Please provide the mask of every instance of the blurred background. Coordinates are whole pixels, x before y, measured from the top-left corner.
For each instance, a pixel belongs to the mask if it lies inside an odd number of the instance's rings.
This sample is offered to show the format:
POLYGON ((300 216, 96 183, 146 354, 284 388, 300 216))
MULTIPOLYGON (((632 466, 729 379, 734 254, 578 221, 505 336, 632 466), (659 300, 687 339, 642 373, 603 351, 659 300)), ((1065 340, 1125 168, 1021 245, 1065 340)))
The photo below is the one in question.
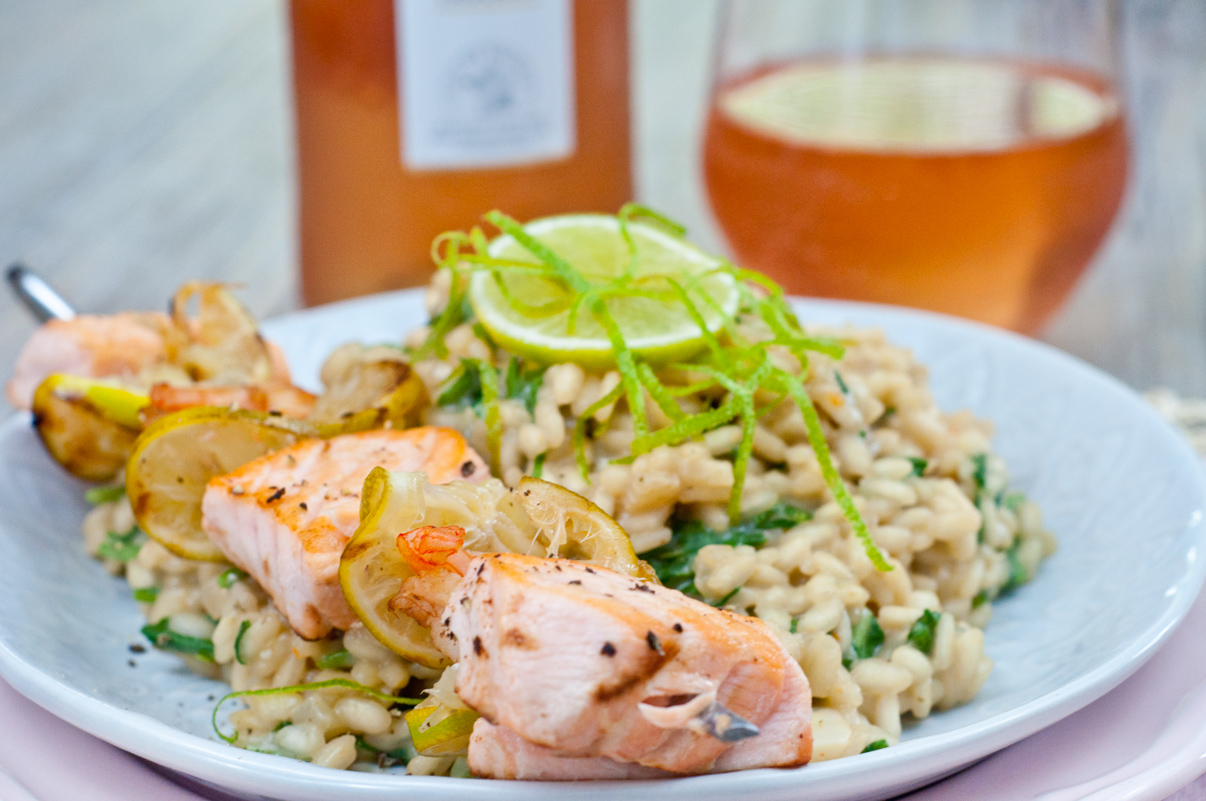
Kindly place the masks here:
MULTIPOLYGON (((190 277, 243 283, 243 298, 258 316, 279 314, 301 305, 295 129, 288 5, 280 0, 215 0, 167 3, 132 0, 0 0, 0 259, 24 262, 44 275, 80 309, 91 311, 162 307, 176 286, 190 277)), ((1099 365, 1141 390, 1164 384, 1189 395, 1206 395, 1206 6, 1199 0, 1121 0, 1103 3, 1112 28, 1109 52, 1131 135, 1130 180, 1120 213, 1099 254, 1066 305, 1038 333, 1043 339, 1099 365)), ((707 249, 730 252, 708 205, 700 153, 718 55, 719 4, 713 0, 631 0, 628 15, 631 163, 634 196, 686 224, 693 239, 707 249)), ((0 298, 0 369, 7 373, 34 322, 10 298, 0 298)), ((944 4, 923 3, 941 28, 944 4)), ((579 0, 587 4, 616 4, 622 0, 579 0)))

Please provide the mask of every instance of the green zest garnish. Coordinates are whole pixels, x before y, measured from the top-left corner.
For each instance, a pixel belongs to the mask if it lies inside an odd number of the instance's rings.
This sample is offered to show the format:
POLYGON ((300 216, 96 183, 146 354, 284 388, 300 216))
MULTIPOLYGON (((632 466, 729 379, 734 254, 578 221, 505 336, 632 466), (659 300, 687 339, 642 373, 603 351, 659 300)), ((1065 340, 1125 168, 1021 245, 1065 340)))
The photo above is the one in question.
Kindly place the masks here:
POLYGON ((884 739, 879 739, 868 744, 861 753, 867 753, 883 749, 889 747, 888 742, 884 739))
POLYGON ((320 669, 346 669, 352 667, 355 661, 354 656, 345 648, 333 652, 322 655, 315 659, 315 665, 320 669))
POLYGON ((242 649, 241 644, 244 636, 252 624, 250 620, 242 620, 233 645, 234 655, 238 663, 246 666, 247 662, 242 653, 242 649))
MULTIPOLYGON (((493 256, 482 229, 442 234, 432 246, 437 266, 450 272, 451 291, 448 304, 431 325, 428 340, 412 355, 446 354, 442 340, 453 327, 469 319, 463 300, 472 293, 474 307, 491 310, 484 322, 511 350, 554 361, 576 351, 543 331, 543 346, 525 349, 526 340, 505 327, 515 324, 528 333, 545 323, 564 326, 562 342, 578 342, 576 330, 590 322, 595 350, 582 351, 584 359, 611 359, 621 379, 619 385, 578 416, 571 442, 584 479, 591 472, 585 444, 595 412, 623 399, 634 424, 630 460, 663 445, 674 446, 732 422, 740 426, 741 438, 733 456, 733 481, 727 511, 734 529, 742 523, 741 501, 758 419, 781 402, 792 401, 802 412, 809 440, 831 494, 877 570, 893 569, 872 540, 844 482, 833 463, 818 414, 804 385, 812 352, 840 360, 845 350, 840 342, 806 335, 779 286, 761 275, 717 259, 709 261, 683 242, 683 227, 646 208, 629 203, 616 215, 627 258, 623 271, 607 275, 586 274, 517 221, 495 210, 484 218, 512 238, 510 259, 493 256), (651 345, 631 346, 632 333, 622 328, 630 303, 653 302, 684 331, 682 324, 695 333, 663 350, 651 345), (662 384, 653 368, 676 358, 681 372, 721 392, 716 409, 687 414, 676 401, 684 388, 662 384), (670 267, 658 262, 656 270, 644 264, 636 245, 638 226, 642 236, 670 236, 679 255, 670 267), (789 352, 800 367, 786 370, 769 358, 772 347, 789 352), (646 397, 661 410, 670 424, 656 429, 646 415, 646 397), (737 319, 760 322, 765 330, 752 340, 737 319), (512 291, 510 280, 533 286, 534 292, 512 291)), ((438 395, 438 405, 475 403, 475 381, 485 418, 493 472, 498 473, 498 446, 502 433, 495 401, 500 394, 523 401, 531 412, 539 378, 512 359, 507 365, 504 387, 500 392, 496 367, 483 361, 474 370, 465 359, 438 395)), ((840 375, 834 374, 844 394, 850 392, 840 375)))
POLYGON ((97 487, 91 488, 85 491, 85 498, 88 503, 95 506, 119 500, 126 496, 126 489, 124 485, 116 485, 107 487, 97 487))
POLYGON ((336 688, 347 689, 362 693, 384 703, 412 706, 420 703, 422 699, 393 696, 376 690, 348 679, 331 679, 323 681, 277 688, 232 692, 221 698, 215 706, 211 718, 211 722, 215 732, 221 739, 232 744, 237 741, 237 731, 232 735, 225 735, 219 727, 217 717, 221 707, 227 701, 234 698, 267 696, 336 688))
POLYGON ((142 634, 158 649, 171 651, 196 658, 206 662, 214 662, 214 648, 212 640, 195 637, 178 633, 169 629, 169 618, 164 618, 157 623, 144 626, 141 630, 142 634))
POLYGON ((246 572, 236 567, 230 567, 218 576, 217 581, 218 585, 224 589, 230 589, 234 584, 248 576, 246 572))
POLYGON ((875 616, 868 611, 853 629, 851 637, 851 651, 855 659, 867 659, 873 657, 885 640, 885 635, 875 616))
POLYGON ((971 604, 972 610, 977 609, 989 601, 989 591, 981 589, 973 598, 971 604))
POLYGON ((98 555, 126 564, 136 558, 146 538, 144 534, 136 525, 126 532, 120 533, 111 531, 107 533, 105 539, 98 548, 98 555))
POLYGON ((798 633, 799 618, 792 618, 789 628, 789 632, 793 634, 798 633))
MULTIPOLYGON (((672 534, 670 542, 643 555, 653 568, 664 585, 697 598, 701 597, 694 583, 694 560, 700 549, 709 544, 762 546, 767 540, 767 531, 790 528, 811 518, 811 512, 781 502, 738 525, 721 532, 714 531, 699 521, 672 521, 672 534)), ((731 597, 731 593, 717 604, 723 606, 731 597)))
POLYGON ((1018 552, 1021 542, 1020 538, 1016 538, 1011 547, 1005 551, 1005 556, 1009 570, 1009 574, 1005 584, 1001 587, 1000 594, 1008 593, 1029 581, 1030 577, 1025 567, 1019 559, 1018 552))
POLYGON ((926 609, 922 615, 911 627, 907 636, 907 642, 922 652, 928 655, 932 653, 936 629, 941 617, 940 613, 926 609))
POLYGON ((543 468, 547 456, 547 452, 542 452, 535 457, 533 461, 531 475, 535 478, 542 478, 543 468))
POLYGON ((920 478, 923 477, 928 464, 926 459, 914 457, 907 457, 912 466, 911 476, 920 478))
POLYGON ((160 593, 160 588, 155 586, 150 587, 137 588, 133 590, 132 595, 137 602, 149 604, 154 602, 158 597, 160 593))

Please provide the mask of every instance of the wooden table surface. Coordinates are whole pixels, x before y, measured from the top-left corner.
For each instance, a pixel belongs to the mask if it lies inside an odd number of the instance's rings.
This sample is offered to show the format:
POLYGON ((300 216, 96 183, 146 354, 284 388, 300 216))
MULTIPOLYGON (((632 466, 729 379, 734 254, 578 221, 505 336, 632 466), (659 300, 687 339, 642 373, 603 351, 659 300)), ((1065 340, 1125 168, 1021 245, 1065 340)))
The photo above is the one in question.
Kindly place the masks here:
MULTIPOLYGON (((0 0, 0 261, 22 260, 48 277, 80 309, 162 308, 171 291, 186 277, 243 282, 247 302, 258 315, 278 314, 296 306, 296 232, 287 40, 282 0, 215 0, 163 3, 126 0, 0 0)), ((1128 62, 1128 97, 1137 144, 1134 186, 1122 220, 1091 274, 1044 338, 1103 367, 1139 389, 1165 383, 1187 394, 1206 395, 1206 104, 1206 6, 1198 0, 1126 0, 1124 49, 1128 62)), ((688 223, 694 238, 706 247, 724 248, 711 222, 700 186, 696 137, 706 100, 710 43, 715 23, 716 0, 636 0, 633 13, 638 194, 642 200, 688 223)), ((9 298, 0 296, 0 370, 6 375, 33 323, 9 298)))
MULTIPOLYGON (((292 129, 284 4, 279 0, 203 0, 164 2, 129 0, 0 0, 0 262, 21 261, 41 272, 81 310, 162 308, 174 288, 186 278, 206 278, 243 283, 243 298, 258 316, 282 313, 297 306, 292 129)), ((1136 154, 1132 191, 1121 221, 1090 275, 1043 338, 1103 367, 1140 390, 1162 383, 1190 395, 1206 396, 1206 37, 1206 5, 1199 0, 1123 0, 1127 90, 1136 154)), ((640 199, 688 223, 696 240, 706 247, 722 248, 701 193, 696 139, 706 100, 710 43, 715 23, 716 0, 634 0, 636 169, 640 199)), ((33 322, 10 297, 0 297, 0 373, 7 374, 33 322)))

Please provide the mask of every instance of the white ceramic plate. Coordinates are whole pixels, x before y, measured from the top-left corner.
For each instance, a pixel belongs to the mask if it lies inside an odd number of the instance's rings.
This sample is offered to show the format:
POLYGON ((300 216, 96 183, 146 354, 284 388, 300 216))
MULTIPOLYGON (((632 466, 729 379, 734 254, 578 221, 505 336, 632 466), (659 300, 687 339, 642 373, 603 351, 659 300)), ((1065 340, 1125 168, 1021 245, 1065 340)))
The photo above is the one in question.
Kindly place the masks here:
MULTIPOLYGON (((1147 660, 1186 613, 1202 581, 1205 495, 1195 458, 1187 445, 1134 394, 1100 372, 1047 347, 1009 334, 935 315, 855 304, 800 301, 802 319, 882 326, 893 340, 913 348, 931 368, 933 389, 943 408, 968 408, 998 423, 997 447, 1009 464, 1018 486, 1036 497, 1062 544, 1032 583, 998 606, 986 640, 997 667, 978 698, 968 706, 935 715, 908 731, 900 747, 790 771, 767 770, 672 780, 649 785, 592 783, 549 785, 347 773, 235 749, 216 740, 208 723, 213 698, 226 692, 224 685, 192 676, 169 654, 130 655, 142 621, 124 582, 110 578, 83 553, 77 528, 85 508, 80 487, 50 463, 20 415, 0 427, 0 607, 0 673, 19 691, 80 728, 166 767, 238 793, 301 801, 340 799, 602 799, 625 795, 671 799, 844 799, 885 798, 943 776, 1058 720, 1114 687, 1147 660)), ((300 380, 312 382, 323 356, 343 340, 394 341, 423 320, 421 296, 412 290, 294 314, 265 325, 265 332, 284 346, 300 380)))

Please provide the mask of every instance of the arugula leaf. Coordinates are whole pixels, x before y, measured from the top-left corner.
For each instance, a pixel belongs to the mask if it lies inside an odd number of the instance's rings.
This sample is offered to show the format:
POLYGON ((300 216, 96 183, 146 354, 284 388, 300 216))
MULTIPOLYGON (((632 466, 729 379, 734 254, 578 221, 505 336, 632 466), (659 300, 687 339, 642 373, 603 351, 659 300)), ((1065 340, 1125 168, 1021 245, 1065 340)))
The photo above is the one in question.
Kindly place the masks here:
POLYGON ((538 391, 543 381, 544 369, 538 367, 525 371, 521 370, 518 358, 512 358, 508 363, 505 379, 505 397, 522 401, 529 414, 534 414, 538 391))
POLYGON ((363 750, 376 755, 380 767, 388 767, 399 764, 404 765, 412 758, 413 753, 406 745, 387 751, 377 748, 368 743, 362 736, 356 735, 355 739, 357 747, 363 750))
POLYGON ((451 406, 472 407, 476 411, 480 409, 482 402, 481 374, 479 366, 475 360, 462 358, 459 365, 446 381, 436 402, 440 406, 451 406))
POLYGON ((642 555, 653 568, 664 585, 681 591, 696 598, 702 597, 694 585, 694 560, 700 549, 711 544, 760 546, 766 543, 766 531, 789 528, 811 519, 812 515, 806 510, 783 503, 779 503, 748 520, 723 531, 715 531, 696 520, 685 521, 677 520, 671 522, 672 534, 670 542, 642 555))
POLYGON ((734 588, 717 601, 715 603, 709 602, 709 604, 717 608, 723 608, 730 601, 734 598, 736 594, 740 591, 741 587, 739 586, 734 588))
POLYGON ((337 651, 322 655, 315 659, 315 665, 320 669, 343 669, 350 668, 353 664, 355 660, 346 647, 337 651))
POLYGON ((906 640, 920 651, 928 655, 932 653, 936 629, 941 617, 940 613, 927 609, 917 621, 911 626, 906 640))
POLYGON ((988 455, 984 453, 975 454, 970 457, 973 464, 973 473, 972 478, 978 493, 985 489, 987 480, 988 462, 988 455))
POLYGON ((199 638, 181 634, 169 629, 169 618, 164 618, 157 623, 144 626, 141 631, 156 648, 192 656, 207 662, 214 662, 214 648, 212 640, 199 638))
POLYGON ((98 548, 98 555, 126 564, 136 558, 146 538, 142 531, 135 524, 129 531, 122 533, 111 531, 107 533, 105 539, 98 548))
POLYGON ((134 600, 141 603, 153 603, 159 595, 160 591, 160 587, 152 586, 153 587, 135 588, 132 593, 134 600))
POLYGON ((851 638, 851 649, 855 659, 867 659, 873 657, 885 640, 885 635, 875 616, 868 611, 860 620, 858 624, 853 628, 851 638))
POLYGON ((125 497, 126 493, 126 489, 124 485, 114 485, 116 486, 98 487, 91 488, 85 491, 85 498, 88 503, 94 506, 115 501, 125 497))
POLYGON ((889 747, 888 742, 884 739, 879 739, 868 744, 861 753, 867 753, 883 749, 889 747))
POLYGON ((222 589, 230 589, 234 584, 248 576, 246 572, 236 567, 231 567, 218 576, 217 582, 222 589))
POLYGON ((911 475, 915 477, 923 477, 926 469, 928 466, 928 462, 926 459, 915 457, 907 457, 912 465, 912 470, 911 475))

